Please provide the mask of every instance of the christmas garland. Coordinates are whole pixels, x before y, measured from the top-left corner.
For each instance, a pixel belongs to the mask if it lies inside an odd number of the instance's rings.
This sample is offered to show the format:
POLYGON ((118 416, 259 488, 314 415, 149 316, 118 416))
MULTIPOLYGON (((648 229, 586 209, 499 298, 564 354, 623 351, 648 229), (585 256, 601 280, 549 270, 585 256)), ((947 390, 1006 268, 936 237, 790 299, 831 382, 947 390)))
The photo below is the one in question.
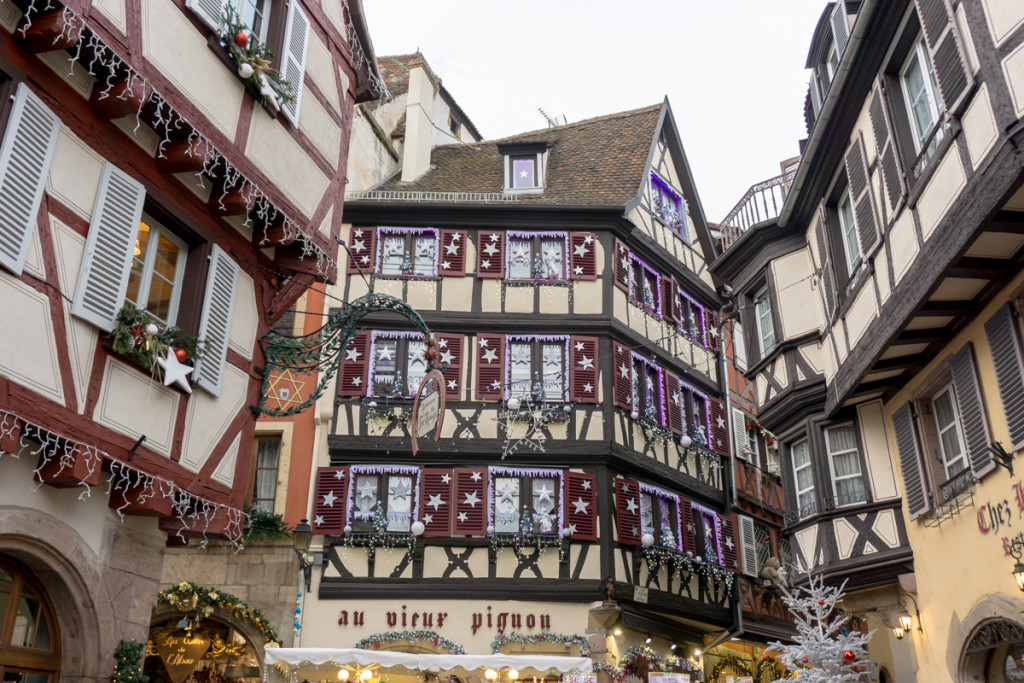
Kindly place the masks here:
POLYGON ((745 429, 748 431, 756 431, 765 441, 767 449, 775 447, 777 439, 773 434, 760 425, 760 423, 755 419, 747 417, 745 421, 745 429))
POLYGON ((142 662, 145 649, 145 645, 134 640, 126 640, 122 639, 114 651, 115 662, 113 671, 109 678, 110 683, 148 683, 149 677, 142 673, 142 662))
POLYGON ((780 669, 779 664, 774 658, 764 656, 757 664, 756 668, 755 681, 759 682, 767 680, 774 681, 792 678, 792 672, 784 668, 780 669))
POLYGON ((545 631, 537 634, 525 634, 517 633, 499 634, 491 641, 492 653, 499 653, 501 647, 509 643, 517 642, 521 643, 521 649, 525 649, 527 643, 535 644, 542 642, 558 643, 563 644, 567 648, 574 644, 580 645, 580 657, 590 657, 589 640, 582 635, 562 634, 545 631))
POLYGON ((380 649, 381 644, 399 641, 408 641, 413 646, 416 640, 428 640, 435 646, 439 646, 447 649, 449 654, 466 655, 466 651, 461 645, 441 636, 434 631, 419 630, 417 631, 406 631, 375 634, 359 640, 354 647, 361 649, 374 649, 380 649))
POLYGON ((169 346, 184 353, 185 360, 178 359, 182 362, 199 360, 203 356, 205 344, 197 337, 185 334, 179 327, 173 326, 160 330, 154 326, 157 330, 155 335, 146 330, 154 322, 149 314, 127 302, 118 313, 114 329, 110 334, 111 345, 115 353, 127 358, 155 375, 159 372, 157 358, 165 355, 169 346))
POLYGON ((608 673, 615 681, 621 681, 625 673, 636 673, 631 666, 636 659, 641 659, 654 666, 651 670, 662 670, 673 667, 687 673, 696 673, 700 671, 699 667, 688 660, 674 655, 664 658, 651 648, 646 646, 632 646, 623 653, 621 665, 597 661, 593 662, 594 671, 608 673))
POLYGON ((242 23, 232 5, 227 2, 222 19, 224 26, 221 41, 238 67, 238 75, 259 94, 261 98, 276 110, 280 108, 280 104, 295 101, 295 87, 283 77, 281 73, 271 67, 275 55, 250 32, 248 27, 242 23))
POLYGON ((751 671, 744 661, 734 656, 727 656, 720 659, 718 663, 714 666, 708 679, 709 683, 718 683, 719 677, 727 667, 731 666, 735 670, 730 672, 739 674, 745 676, 751 675, 751 671))
POLYGON ((195 627, 201 619, 211 615, 214 607, 220 607, 239 619, 244 619, 255 625, 264 636, 268 647, 279 647, 277 635, 269 621, 260 610, 251 607, 233 595, 200 586, 190 581, 183 580, 175 586, 160 592, 158 596, 158 603, 170 604, 187 614, 194 611, 196 615, 191 622, 191 627, 195 627))

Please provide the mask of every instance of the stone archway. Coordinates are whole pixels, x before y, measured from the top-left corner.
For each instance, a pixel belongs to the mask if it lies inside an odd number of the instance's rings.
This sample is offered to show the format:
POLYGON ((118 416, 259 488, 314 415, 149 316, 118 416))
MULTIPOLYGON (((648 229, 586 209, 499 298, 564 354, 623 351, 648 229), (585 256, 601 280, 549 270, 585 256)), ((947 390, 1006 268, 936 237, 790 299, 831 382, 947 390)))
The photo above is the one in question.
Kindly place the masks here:
POLYGON ((0 507, 0 552, 13 558, 32 571, 52 600, 61 638, 61 683, 83 683, 104 680, 109 677, 112 663, 110 658, 121 632, 103 576, 100 560, 78 533, 56 518, 34 510, 0 507))
POLYGON ((1003 594, 995 594, 981 600, 961 622, 954 613, 947 641, 947 665, 953 680, 974 683, 1006 680, 1002 672, 1007 656, 1019 652, 1024 661, 1024 600, 1003 594))

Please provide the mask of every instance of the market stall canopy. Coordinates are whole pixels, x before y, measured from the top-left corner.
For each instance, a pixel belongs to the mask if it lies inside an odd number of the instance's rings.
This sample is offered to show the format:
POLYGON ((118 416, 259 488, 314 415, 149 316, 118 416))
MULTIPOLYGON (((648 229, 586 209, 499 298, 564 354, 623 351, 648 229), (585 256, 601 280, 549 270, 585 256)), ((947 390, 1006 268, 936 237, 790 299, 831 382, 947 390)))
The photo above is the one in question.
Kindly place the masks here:
POLYGON ((499 671, 503 669, 516 669, 521 677, 569 673, 588 673, 594 671, 591 658, 553 655, 457 654, 422 654, 380 650, 320 648, 265 648, 265 663, 297 677, 315 680, 334 678, 340 668, 355 667, 361 669, 376 667, 392 673, 442 672, 460 677, 480 673, 488 669, 499 671))

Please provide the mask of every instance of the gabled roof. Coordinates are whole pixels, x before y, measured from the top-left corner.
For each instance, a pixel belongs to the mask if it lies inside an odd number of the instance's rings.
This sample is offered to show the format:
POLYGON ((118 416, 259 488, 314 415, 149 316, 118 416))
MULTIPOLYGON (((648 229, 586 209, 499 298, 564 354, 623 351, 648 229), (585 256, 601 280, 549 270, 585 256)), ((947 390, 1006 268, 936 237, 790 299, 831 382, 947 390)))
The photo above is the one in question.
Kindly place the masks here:
MULTIPOLYGON (((377 62, 383 80, 392 98, 407 94, 409 85, 409 72, 413 61, 421 62, 433 83, 437 84, 436 89, 451 108, 470 130, 476 139, 482 138, 478 130, 447 89, 442 85, 442 80, 431 68, 420 51, 409 54, 378 57, 377 62)), ((405 114, 392 134, 393 137, 400 137, 404 134, 405 114)))
POLYGON ((560 205, 624 207, 636 198, 646 179, 644 173, 658 128, 663 104, 525 133, 495 141, 439 146, 432 151, 432 168, 414 182, 402 182, 395 176, 374 189, 419 192, 452 192, 501 193, 504 189, 504 170, 499 145, 522 143, 547 143, 550 147, 545 175, 545 189, 541 194, 520 194, 519 202, 560 205))

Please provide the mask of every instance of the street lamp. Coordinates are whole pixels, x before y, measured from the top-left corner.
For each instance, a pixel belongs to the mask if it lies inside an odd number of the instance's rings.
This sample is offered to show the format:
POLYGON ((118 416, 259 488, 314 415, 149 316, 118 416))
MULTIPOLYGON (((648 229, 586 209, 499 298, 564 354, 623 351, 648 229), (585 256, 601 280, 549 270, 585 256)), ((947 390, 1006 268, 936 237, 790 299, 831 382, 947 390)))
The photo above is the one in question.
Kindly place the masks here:
POLYGON ((898 616, 898 621, 897 625, 893 627, 894 636, 898 639, 903 639, 908 631, 912 630, 913 621, 908 609, 908 600, 913 604, 918 623, 918 630, 923 632, 920 620, 920 615, 918 606, 913 596, 909 594, 900 594, 896 602, 900 606, 901 610, 898 616))
POLYGON ((1022 563, 1022 543, 1017 537, 1010 542, 1009 553, 1016 561, 1012 571, 1012 574, 1020 590, 1024 592, 1024 563, 1022 563))
POLYGON ((311 544, 313 534, 307 518, 303 518, 295 527, 292 532, 293 540, 293 547, 300 561, 300 567, 304 575, 306 591, 309 591, 311 586, 312 564, 305 558, 311 544))

